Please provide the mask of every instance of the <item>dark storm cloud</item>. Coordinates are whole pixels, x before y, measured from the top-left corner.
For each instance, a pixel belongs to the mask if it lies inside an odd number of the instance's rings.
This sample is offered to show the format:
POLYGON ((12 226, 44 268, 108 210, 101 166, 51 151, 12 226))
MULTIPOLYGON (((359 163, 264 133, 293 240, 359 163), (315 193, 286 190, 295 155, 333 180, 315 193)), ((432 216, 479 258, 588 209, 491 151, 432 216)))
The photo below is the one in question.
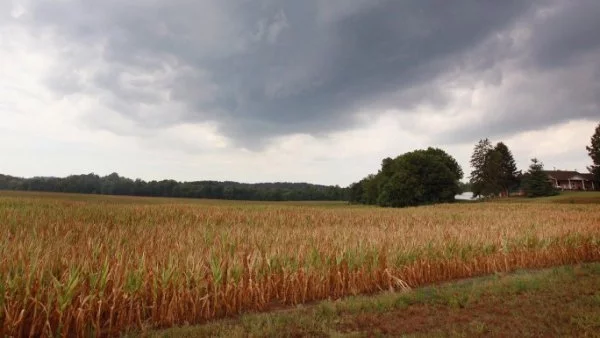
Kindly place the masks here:
POLYGON ((505 136, 517 132, 543 128, 574 120, 586 120, 596 124, 600 118, 600 33, 600 2, 593 0, 567 1, 546 2, 528 22, 526 28, 528 37, 523 44, 517 47, 508 47, 507 59, 511 60, 512 64, 499 71, 522 75, 521 79, 502 88, 501 99, 496 101, 481 113, 484 118, 477 122, 470 121, 464 126, 439 135, 438 139, 447 142, 467 142, 488 136, 505 136))
MULTIPOLYGON (((518 0, 506 1, 445 0, 385 1, 358 0, 264 1, 231 0, 223 1, 155 0, 151 1, 79 0, 61 2, 37 1, 26 19, 34 27, 54 29, 63 45, 63 66, 57 69, 47 83, 61 94, 85 92, 105 95, 110 108, 150 129, 180 122, 216 121, 225 135, 247 146, 254 146, 274 136, 300 132, 316 135, 353 127, 356 112, 407 109, 424 102, 442 108, 452 100, 436 78, 449 72, 473 71, 475 78, 506 58, 527 55, 527 67, 536 68, 539 73, 570 65, 582 56, 598 52, 598 2, 593 0, 577 2, 534 2, 518 0), (529 22, 533 36, 530 50, 513 50, 510 39, 496 37, 519 22, 529 22), (186 108, 175 119, 170 111, 149 115, 141 110, 179 102, 186 108), (541 19, 536 17, 544 6, 554 10, 541 19)), ((588 108, 533 113, 528 124, 551 123, 573 116, 590 117, 590 105, 597 105, 598 97, 591 86, 586 93, 565 94, 561 108, 572 107, 574 98, 584 100, 588 108)), ((524 127, 522 115, 533 106, 525 101, 515 112, 515 105, 496 109, 493 125, 483 125, 482 130, 506 132, 524 127)), ((444 136, 451 143, 467 132, 444 136)), ((597 69, 598 61, 585 60, 597 69)), ((501 71, 494 81, 501 82, 501 71)))
POLYGON ((534 33, 531 44, 533 61, 540 67, 547 68, 563 67, 572 62, 578 62, 581 55, 597 52, 600 47, 600 2, 595 0, 579 0, 577 1, 558 3, 554 9, 535 22, 532 28, 534 33))

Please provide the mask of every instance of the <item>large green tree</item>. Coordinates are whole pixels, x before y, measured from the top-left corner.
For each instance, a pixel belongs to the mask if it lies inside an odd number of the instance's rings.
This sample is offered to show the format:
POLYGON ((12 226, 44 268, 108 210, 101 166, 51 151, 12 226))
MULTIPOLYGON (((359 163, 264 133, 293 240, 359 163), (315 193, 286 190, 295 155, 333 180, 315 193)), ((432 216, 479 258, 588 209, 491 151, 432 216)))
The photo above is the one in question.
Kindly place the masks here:
POLYGON ((442 150, 433 148, 406 153, 393 159, 387 158, 382 161, 382 166, 377 175, 370 176, 353 185, 351 189, 353 196, 353 200, 368 204, 376 204, 387 207, 402 207, 454 201, 455 195, 461 191, 459 184, 463 174, 462 170, 454 158, 442 150), (360 193, 364 194, 360 197, 356 196, 360 193), (377 195, 374 201, 375 191, 377 195))
POLYGON ((591 138, 591 142, 590 146, 586 146, 587 151, 593 162, 593 164, 587 168, 594 176, 596 181, 600 181, 600 122, 595 130, 595 132, 591 138))
POLYGON ((527 197, 534 197, 549 196, 557 194, 543 169, 543 163, 534 157, 531 161, 532 162, 527 173, 525 174, 524 181, 524 191, 527 197))

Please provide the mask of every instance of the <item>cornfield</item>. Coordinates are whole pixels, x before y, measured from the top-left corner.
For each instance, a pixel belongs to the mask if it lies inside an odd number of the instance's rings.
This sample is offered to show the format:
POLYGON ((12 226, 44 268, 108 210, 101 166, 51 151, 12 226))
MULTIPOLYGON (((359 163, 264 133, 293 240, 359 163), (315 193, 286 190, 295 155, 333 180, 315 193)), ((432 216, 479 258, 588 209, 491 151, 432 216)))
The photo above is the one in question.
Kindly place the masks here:
POLYGON ((595 205, 492 203, 441 205, 398 210, 338 205, 227 202, 107 197, 75 197, 66 195, 1 193, 0 198, 0 336, 113 336, 130 331, 138 332, 168 326, 202 323, 214 319, 250 311, 260 311, 317 300, 388 290, 399 290, 437 282, 523 268, 538 268, 600 259, 600 208, 595 205))

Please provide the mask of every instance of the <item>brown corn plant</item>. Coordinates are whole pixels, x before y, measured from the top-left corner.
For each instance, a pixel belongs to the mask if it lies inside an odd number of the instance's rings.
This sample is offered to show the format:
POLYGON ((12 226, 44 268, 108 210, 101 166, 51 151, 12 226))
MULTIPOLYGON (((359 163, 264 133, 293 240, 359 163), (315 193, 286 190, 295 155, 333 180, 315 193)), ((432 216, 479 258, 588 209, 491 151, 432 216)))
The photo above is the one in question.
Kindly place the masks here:
POLYGON ((130 330, 138 331, 183 324, 193 324, 250 311, 263 311, 280 306, 389 290, 400 290, 437 282, 523 268, 536 268, 600 260, 600 206, 578 205, 501 203, 441 205, 397 210, 327 204, 225 202, 188 200, 16 193, 0 193, 0 336, 114 336, 130 330))

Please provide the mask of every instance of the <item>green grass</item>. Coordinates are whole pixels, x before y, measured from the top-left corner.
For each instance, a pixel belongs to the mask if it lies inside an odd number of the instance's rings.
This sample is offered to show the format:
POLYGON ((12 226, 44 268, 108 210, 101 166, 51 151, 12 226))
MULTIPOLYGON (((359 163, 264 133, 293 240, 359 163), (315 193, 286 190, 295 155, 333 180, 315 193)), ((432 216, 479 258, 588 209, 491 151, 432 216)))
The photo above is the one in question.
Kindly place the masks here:
POLYGON ((521 197, 497 198, 480 202, 486 202, 488 201, 496 203, 548 203, 571 204, 600 204, 600 191, 564 191, 559 194, 554 196, 542 197, 535 198, 521 197))
POLYGON ((547 197, 540 199, 540 200, 553 203, 563 203, 584 204, 591 203, 593 204, 600 203, 600 191, 580 191, 574 192, 568 191, 570 192, 561 192, 561 194, 555 196, 547 197))
POLYGON ((176 328, 148 333, 152 337, 224 337, 319 336, 348 336, 352 337, 375 336, 532 336, 600 336, 600 263, 577 265, 534 271, 519 271, 508 275, 502 274, 427 287, 401 293, 384 293, 373 296, 356 296, 337 301, 328 301, 260 314, 246 314, 237 318, 219 321, 204 325, 176 328))

